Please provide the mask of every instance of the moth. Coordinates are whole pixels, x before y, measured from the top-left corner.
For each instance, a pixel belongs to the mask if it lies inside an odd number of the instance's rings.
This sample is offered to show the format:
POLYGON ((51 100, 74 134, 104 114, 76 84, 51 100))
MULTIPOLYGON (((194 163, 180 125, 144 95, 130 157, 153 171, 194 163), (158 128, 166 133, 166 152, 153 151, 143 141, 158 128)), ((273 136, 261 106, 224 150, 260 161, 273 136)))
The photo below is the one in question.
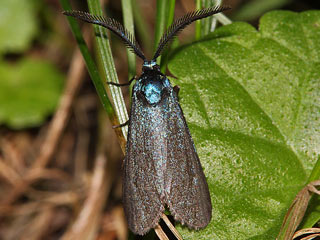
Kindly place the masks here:
MULTIPOLYGON (((207 182, 187 124, 178 100, 178 88, 172 86, 166 75, 161 72, 156 60, 161 54, 163 50, 176 35, 187 26, 195 21, 229 9, 229 7, 212 7, 188 13, 174 22, 163 35, 152 59, 148 61, 133 35, 117 21, 111 18, 93 15, 85 12, 75 11, 64 12, 66 16, 71 16, 86 22, 100 25, 108 29, 118 36, 130 50, 143 60, 142 73, 137 79, 133 87, 130 117, 128 123, 128 135, 123 168, 123 205, 129 228, 133 233, 141 235, 146 233, 157 225, 167 206, 175 220, 193 229, 198 229, 206 227, 211 219, 212 206, 207 182)), ((119 86, 128 85, 136 78, 132 78, 128 84, 113 84, 119 86)))

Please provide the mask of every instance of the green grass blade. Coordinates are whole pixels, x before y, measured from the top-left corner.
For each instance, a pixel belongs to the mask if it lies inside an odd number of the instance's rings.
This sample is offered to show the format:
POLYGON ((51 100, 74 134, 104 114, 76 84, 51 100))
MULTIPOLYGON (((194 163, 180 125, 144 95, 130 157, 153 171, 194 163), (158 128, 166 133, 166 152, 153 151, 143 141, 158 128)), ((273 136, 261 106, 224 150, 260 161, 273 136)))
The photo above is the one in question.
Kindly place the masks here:
MULTIPOLYGON (((135 31, 134 30, 133 10, 132 5, 132 0, 122 0, 122 5, 123 21, 125 28, 134 36, 135 31)), ((135 76, 136 70, 136 61, 135 54, 132 52, 127 48, 128 66, 128 76, 130 80, 133 76, 135 76)))
MULTIPOLYGON (((159 42, 163 33, 164 33, 167 22, 168 12, 167 14, 169 0, 164 0, 162 1, 157 1, 157 11, 156 15, 155 32, 154 47, 154 51, 156 50, 159 42)), ((160 64, 161 58, 161 56, 159 56, 157 60, 157 63, 160 64)))
POLYGON ((141 44, 144 49, 144 52, 147 57, 151 55, 152 50, 151 33, 149 30, 148 25, 145 19, 141 13, 142 12, 140 7, 138 3, 134 0, 132 0, 133 2, 133 9, 135 24, 137 32, 141 40, 141 44))
MULTIPOLYGON (((169 0, 168 5, 169 9, 168 12, 166 28, 167 30, 173 22, 174 20, 175 4, 175 0, 169 0)), ((167 66, 169 53, 170 51, 170 46, 166 49, 165 49, 162 55, 161 62, 160 67, 161 65, 161 71, 164 72, 165 72, 167 66)), ((173 40, 176 41, 176 39, 173 40)))
MULTIPOLYGON (((112 82, 119 83, 118 78, 116 72, 109 42, 106 29, 100 26, 94 25, 96 35, 97 51, 99 56, 99 60, 102 66, 103 74, 106 82, 112 82)), ((128 115, 122 93, 120 88, 116 86, 111 85, 109 86, 115 109, 115 111, 120 123, 125 123, 128 119, 128 115)), ((99 0, 87 0, 88 4, 89 10, 91 14, 99 15, 103 15, 103 14, 99 0)), ((122 127, 121 129, 124 137, 126 138, 128 129, 127 127, 122 127)))
MULTIPOLYGON (((195 40, 199 40, 201 37, 201 25, 202 25, 201 21, 196 21, 195 26, 195 40)), ((201 0, 196 0, 196 10, 200 10, 201 8, 201 0)))
MULTIPOLYGON (((84 59, 90 76, 93 82, 101 102, 109 117, 111 117, 115 114, 111 103, 109 99, 108 98, 106 90, 102 80, 100 77, 97 67, 89 52, 89 50, 83 38, 80 27, 75 19, 71 17, 67 17, 69 23, 74 36, 75 36, 77 42, 84 59)), ((65 11, 70 10, 71 10, 71 6, 68 0, 60 0, 62 7, 65 11)))

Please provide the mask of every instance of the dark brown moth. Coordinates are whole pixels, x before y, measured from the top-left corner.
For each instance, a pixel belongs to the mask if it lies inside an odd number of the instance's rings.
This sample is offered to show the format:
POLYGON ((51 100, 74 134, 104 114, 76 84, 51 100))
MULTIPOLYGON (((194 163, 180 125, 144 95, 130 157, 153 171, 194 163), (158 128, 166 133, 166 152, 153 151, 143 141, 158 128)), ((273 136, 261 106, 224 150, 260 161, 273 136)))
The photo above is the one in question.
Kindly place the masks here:
MULTIPOLYGON (((212 209, 209 191, 204 173, 184 116, 178 100, 178 91, 172 87, 168 78, 160 71, 160 67, 156 64, 156 60, 167 45, 183 28, 195 21, 229 9, 228 7, 214 7, 191 12, 176 20, 173 23, 163 35, 152 60, 147 60, 134 37, 120 23, 113 19, 77 11, 64 12, 65 15, 74 17, 87 22, 100 25, 112 31, 139 57, 144 61, 141 75, 137 78, 133 88, 130 118, 128 122, 129 128, 124 164, 123 185, 123 204, 129 227, 133 232, 142 236, 157 225, 166 207, 168 208, 175 219, 193 229, 204 228, 210 222, 212 209)), ((115 85, 122 86, 120 83, 115 85)))

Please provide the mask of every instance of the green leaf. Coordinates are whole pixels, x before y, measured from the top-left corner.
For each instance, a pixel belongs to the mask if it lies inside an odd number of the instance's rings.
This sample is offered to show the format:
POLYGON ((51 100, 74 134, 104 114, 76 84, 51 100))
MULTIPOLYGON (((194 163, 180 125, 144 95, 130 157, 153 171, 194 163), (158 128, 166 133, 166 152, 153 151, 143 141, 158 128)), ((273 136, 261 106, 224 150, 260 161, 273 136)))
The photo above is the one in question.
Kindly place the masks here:
POLYGON ((59 99, 62 88, 63 76, 57 71, 53 65, 43 60, 24 59, 14 65, 3 62, 0 62, 0 74, 1 78, 0 85, 0 124, 5 124, 16 129, 27 127, 39 126, 45 119, 49 115, 55 110, 59 99))
POLYGON ((287 5, 293 0, 267 0, 269 1, 261 0, 252 0, 248 2, 240 5, 243 5, 236 12, 232 19, 245 21, 243 20, 253 20, 253 19, 257 18, 266 12, 274 9, 281 8, 286 5, 287 5))
POLYGON ((20 52, 26 50, 29 46, 37 30, 36 8, 36 4, 39 1, 33 0, 26 1, 16 0, 1 0, 0 15, 0 53, 11 52, 20 52))
POLYGON ((199 231, 191 231, 185 227, 179 228, 185 239, 275 239, 279 230, 284 216, 294 197, 305 184, 320 151, 320 47, 320 11, 310 11, 299 14, 287 11, 273 11, 261 17, 259 32, 248 23, 237 22, 220 28, 206 39, 181 49, 174 54, 169 65, 170 72, 178 78, 173 81, 180 86, 180 101, 198 151, 207 179, 211 195, 213 210, 212 222, 204 229, 199 231))

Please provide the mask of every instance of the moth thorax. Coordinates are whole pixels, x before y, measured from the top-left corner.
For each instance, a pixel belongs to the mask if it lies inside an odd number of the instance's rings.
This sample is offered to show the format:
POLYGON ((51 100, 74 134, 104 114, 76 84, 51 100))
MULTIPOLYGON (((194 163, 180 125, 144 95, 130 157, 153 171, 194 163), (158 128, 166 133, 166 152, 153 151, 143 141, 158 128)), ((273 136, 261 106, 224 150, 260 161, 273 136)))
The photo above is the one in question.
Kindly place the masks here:
POLYGON ((158 103, 161 99, 162 93, 164 87, 162 81, 161 81, 153 80, 155 81, 150 81, 146 82, 142 90, 146 99, 147 100, 149 104, 154 104, 158 103))

